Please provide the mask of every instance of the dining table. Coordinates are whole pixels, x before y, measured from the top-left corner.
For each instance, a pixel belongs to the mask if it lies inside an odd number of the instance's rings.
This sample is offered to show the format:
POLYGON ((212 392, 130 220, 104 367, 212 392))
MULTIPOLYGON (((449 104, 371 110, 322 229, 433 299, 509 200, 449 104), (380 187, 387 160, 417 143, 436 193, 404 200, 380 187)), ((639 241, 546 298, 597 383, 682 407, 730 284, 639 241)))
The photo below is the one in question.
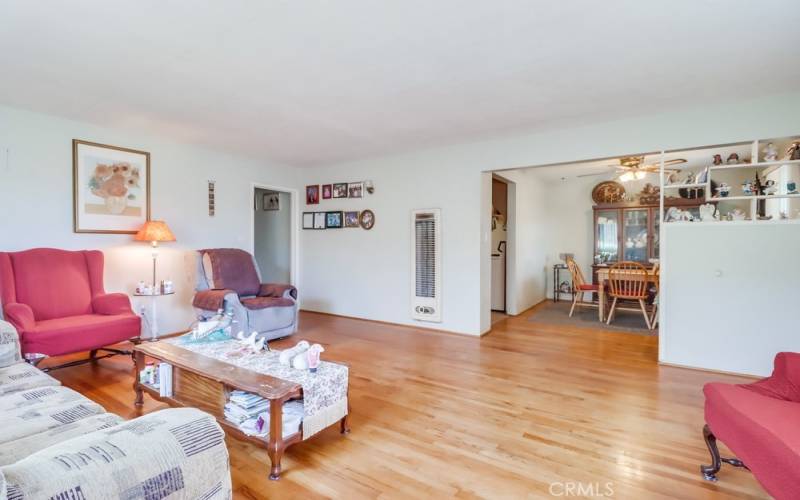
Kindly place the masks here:
MULTIPOLYGON (((597 275, 597 281, 599 285, 598 298, 599 303, 598 312, 598 318, 600 322, 604 322, 605 319, 607 284, 609 277, 610 267, 601 268, 596 271, 597 275)), ((658 285, 659 279, 659 275, 650 272, 633 269, 620 269, 615 272, 621 275, 623 274, 640 275, 645 274, 647 282, 650 284, 658 285)))

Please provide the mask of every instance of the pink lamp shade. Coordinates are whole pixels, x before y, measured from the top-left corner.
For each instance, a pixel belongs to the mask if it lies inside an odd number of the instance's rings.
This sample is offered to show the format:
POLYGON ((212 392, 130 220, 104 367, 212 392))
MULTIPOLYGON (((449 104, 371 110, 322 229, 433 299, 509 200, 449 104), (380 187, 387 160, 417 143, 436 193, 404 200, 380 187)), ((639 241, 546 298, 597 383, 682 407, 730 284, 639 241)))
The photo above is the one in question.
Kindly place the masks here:
POLYGON ((136 234, 134 238, 137 241, 162 242, 172 242, 177 240, 165 222, 158 220, 152 220, 146 222, 136 234))

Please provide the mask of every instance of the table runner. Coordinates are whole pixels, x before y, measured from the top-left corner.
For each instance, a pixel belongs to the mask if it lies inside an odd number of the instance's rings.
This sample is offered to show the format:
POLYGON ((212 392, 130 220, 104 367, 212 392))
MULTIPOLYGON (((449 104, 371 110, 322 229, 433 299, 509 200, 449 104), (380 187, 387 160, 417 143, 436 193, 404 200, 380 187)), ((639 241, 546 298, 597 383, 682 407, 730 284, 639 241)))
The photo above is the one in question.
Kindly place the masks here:
POLYGON ((162 340, 198 354, 266 375, 300 384, 303 389, 304 415, 303 422, 303 439, 305 440, 341 419, 348 413, 347 395, 349 371, 348 367, 337 363, 321 361, 316 373, 312 373, 308 370, 299 370, 280 364, 279 359, 280 351, 263 351, 257 354, 250 353, 242 355, 242 343, 235 340, 203 343, 186 342, 183 337, 162 340))

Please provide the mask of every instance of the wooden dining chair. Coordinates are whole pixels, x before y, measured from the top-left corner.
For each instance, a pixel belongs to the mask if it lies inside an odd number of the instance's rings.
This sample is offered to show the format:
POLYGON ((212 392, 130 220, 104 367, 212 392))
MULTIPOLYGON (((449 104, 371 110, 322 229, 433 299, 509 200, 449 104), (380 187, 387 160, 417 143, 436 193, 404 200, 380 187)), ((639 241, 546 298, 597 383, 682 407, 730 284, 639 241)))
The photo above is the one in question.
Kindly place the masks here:
POLYGON ((641 263, 626 261, 613 264, 609 270, 608 278, 609 296, 613 298, 607 321, 609 325, 614 317, 619 299, 625 300, 638 301, 648 329, 651 329, 650 314, 649 316, 645 302, 648 296, 648 278, 647 269, 641 263))
POLYGON ((572 306, 568 317, 572 317, 576 307, 600 307, 594 302, 591 294, 600 292, 600 286, 592 284, 586 283, 584 276, 579 267, 573 258, 567 258, 566 263, 572 278, 573 300, 572 306), (589 293, 589 299, 587 302, 585 294, 589 293))
POLYGON ((655 294, 653 299, 650 322, 650 329, 654 330, 658 324, 659 290, 660 292, 660 266, 657 262, 649 273, 653 276, 652 283, 653 284, 652 289, 655 294))

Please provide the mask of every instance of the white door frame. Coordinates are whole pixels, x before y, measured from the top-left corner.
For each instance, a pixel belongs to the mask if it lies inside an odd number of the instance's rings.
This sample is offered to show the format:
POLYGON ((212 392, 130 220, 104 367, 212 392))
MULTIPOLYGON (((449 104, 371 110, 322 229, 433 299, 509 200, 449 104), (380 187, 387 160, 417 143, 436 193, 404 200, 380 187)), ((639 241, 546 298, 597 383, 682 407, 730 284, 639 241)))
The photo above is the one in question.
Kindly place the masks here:
MULTIPOLYGON (((262 189, 286 193, 290 194, 290 284, 298 287, 300 270, 299 267, 299 213, 298 190, 293 188, 284 187, 252 182, 251 185, 251 203, 255 202, 256 189, 262 189)), ((255 209, 251 206, 251 210, 249 238, 249 250, 254 256, 255 238, 255 209)))

